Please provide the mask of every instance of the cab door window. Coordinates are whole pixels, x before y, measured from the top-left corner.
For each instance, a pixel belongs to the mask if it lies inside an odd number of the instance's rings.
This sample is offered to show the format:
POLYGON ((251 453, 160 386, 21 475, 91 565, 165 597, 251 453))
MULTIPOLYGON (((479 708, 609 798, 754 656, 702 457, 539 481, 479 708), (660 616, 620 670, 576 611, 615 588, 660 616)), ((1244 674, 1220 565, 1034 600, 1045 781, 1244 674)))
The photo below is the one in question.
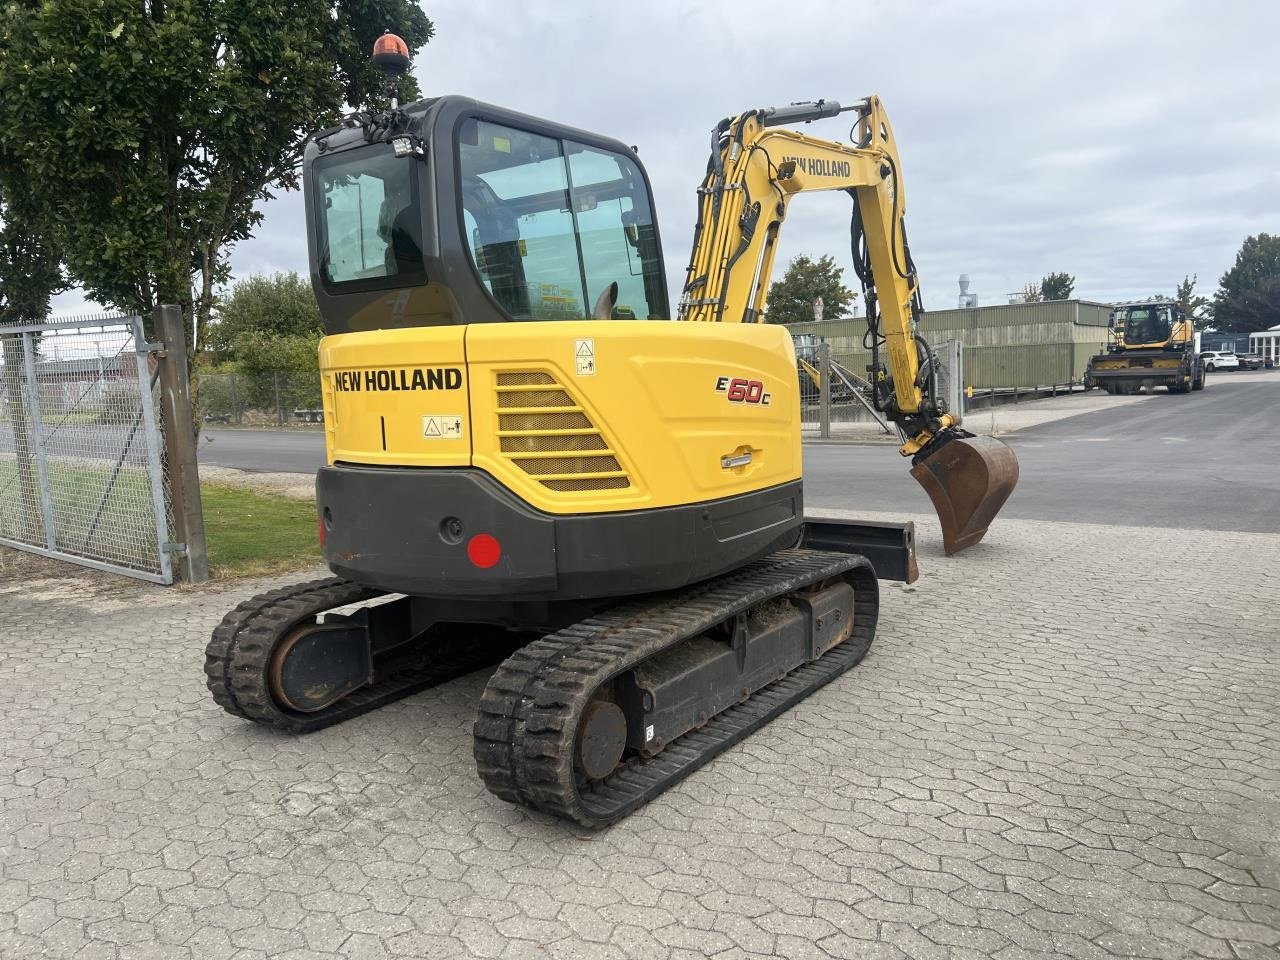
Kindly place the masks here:
POLYGON ((600 294, 617 282, 619 294, 611 316, 646 318, 665 308, 660 259, 647 189, 638 168, 627 158, 565 139, 554 138, 474 118, 465 124, 458 151, 466 245, 479 277, 498 304, 514 319, 565 320, 590 318, 600 294))
POLYGON ((653 269, 646 271, 646 262, 656 256, 656 242, 651 211, 639 172, 630 159, 589 147, 574 145, 568 157, 573 197, 581 243, 586 288, 593 302, 614 282, 619 284, 618 297, 612 312, 615 318, 644 319, 650 317, 650 300, 657 300, 646 286, 646 276, 653 277, 653 269))

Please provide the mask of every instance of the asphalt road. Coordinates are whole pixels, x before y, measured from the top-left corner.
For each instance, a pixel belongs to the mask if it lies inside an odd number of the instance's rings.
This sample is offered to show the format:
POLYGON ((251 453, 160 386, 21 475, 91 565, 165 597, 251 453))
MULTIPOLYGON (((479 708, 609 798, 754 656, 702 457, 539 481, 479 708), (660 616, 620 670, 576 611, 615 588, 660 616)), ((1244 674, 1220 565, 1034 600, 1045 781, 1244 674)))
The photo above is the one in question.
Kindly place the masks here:
MULTIPOLYGON (((1234 380, 1226 374, 1212 378, 1205 392, 1183 395, 1157 394, 1148 400, 1027 428, 1002 438, 1013 447, 1020 461, 1020 483, 1001 514, 1008 518, 1280 533, 1280 443, 1270 425, 1280 419, 1280 376, 1234 380)), ((933 509, 922 489, 910 480, 894 448, 811 443, 805 450, 806 505, 926 513, 933 509)))
POLYGON ((202 427, 199 448, 199 461, 205 463, 256 472, 314 473, 325 461, 324 437, 322 430, 244 430, 206 427, 202 427))
MULTIPOLYGON (((1160 393, 1148 400, 1032 427, 1005 437, 1019 456, 1022 479, 1002 514, 1010 518, 1280 533, 1280 444, 1273 426, 1280 421, 1280 376, 1238 378, 1226 374, 1212 378, 1206 391, 1183 396, 1160 393)), ((933 512, 928 499, 907 473, 907 465, 892 446, 810 443, 804 450, 807 506, 912 513, 933 512)), ((201 443, 201 462, 255 471, 312 472, 323 462, 323 436, 317 432, 205 429, 201 443)))

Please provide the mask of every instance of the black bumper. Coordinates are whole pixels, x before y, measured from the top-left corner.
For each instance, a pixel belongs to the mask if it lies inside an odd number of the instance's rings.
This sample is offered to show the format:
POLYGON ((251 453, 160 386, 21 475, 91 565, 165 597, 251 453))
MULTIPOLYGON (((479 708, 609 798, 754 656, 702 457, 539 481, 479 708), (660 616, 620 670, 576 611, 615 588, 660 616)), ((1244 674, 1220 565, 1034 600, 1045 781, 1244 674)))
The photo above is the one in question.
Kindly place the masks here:
POLYGON ((1086 377, 1099 382, 1110 380, 1133 380, 1137 379, 1159 381, 1181 382, 1189 374, 1184 368, 1157 368, 1134 366, 1125 368, 1114 369, 1090 370, 1086 371, 1086 377))
POLYGON ((335 574, 381 590, 436 597, 490 597, 508 600, 548 600, 624 596, 677 588, 726 572, 799 540, 804 516, 800 481, 713 502, 639 511, 563 516, 535 510, 481 470, 367 467, 339 464, 321 468, 317 476, 317 508, 326 531, 325 558, 335 574), (477 567, 468 557, 468 542, 478 534, 490 534, 502 546, 499 562, 488 568, 477 567))

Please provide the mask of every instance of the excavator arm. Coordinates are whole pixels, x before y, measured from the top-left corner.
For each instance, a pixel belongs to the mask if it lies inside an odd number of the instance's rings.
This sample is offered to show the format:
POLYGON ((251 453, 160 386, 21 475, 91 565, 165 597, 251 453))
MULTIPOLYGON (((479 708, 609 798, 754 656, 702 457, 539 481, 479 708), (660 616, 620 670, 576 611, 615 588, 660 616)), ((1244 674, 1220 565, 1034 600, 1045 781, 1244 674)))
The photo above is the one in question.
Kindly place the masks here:
POLYGON ((948 555, 978 542, 1016 484, 1019 466, 1011 450, 1001 442, 965 432, 938 394, 936 360, 917 327, 921 308, 918 276, 910 254, 904 220, 906 201, 896 141, 880 98, 872 96, 846 107, 829 100, 747 111, 716 125, 706 176, 699 190, 699 216, 679 314, 680 320, 710 322, 762 322, 780 232, 793 197, 805 191, 843 191, 852 197, 851 246, 866 305, 874 405, 898 427, 904 441, 899 452, 913 458, 912 474, 924 486, 938 512, 948 555), (851 146, 780 127, 849 113, 856 113, 851 146))

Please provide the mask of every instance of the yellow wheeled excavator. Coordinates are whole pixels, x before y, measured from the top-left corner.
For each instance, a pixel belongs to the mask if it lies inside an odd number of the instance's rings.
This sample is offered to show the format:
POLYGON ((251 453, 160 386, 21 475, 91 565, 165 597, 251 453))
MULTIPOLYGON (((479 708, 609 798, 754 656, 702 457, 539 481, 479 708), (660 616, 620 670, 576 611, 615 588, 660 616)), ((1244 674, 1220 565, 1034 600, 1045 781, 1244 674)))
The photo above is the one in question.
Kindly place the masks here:
MULTIPOLYGON (((786 329, 760 323, 777 237, 791 199, 804 190, 845 190, 853 199, 853 247, 866 298, 877 407, 900 428, 916 474, 939 508, 948 552, 978 541, 1016 482, 1016 459, 1002 443, 962 433, 936 394, 934 358, 915 328, 919 288, 903 228, 904 195, 894 136, 877 97, 844 108, 830 101, 745 112, 716 126, 678 322, 671 319, 649 183, 636 153, 618 141, 453 95, 356 115, 310 139, 303 163, 312 280, 328 333, 319 348, 328 460, 317 476, 318 524, 332 578, 280 589, 240 604, 216 629, 207 649, 207 685, 228 712, 292 733, 318 729, 477 668, 497 665, 482 696, 473 741, 479 775, 496 795, 592 827, 616 821, 862 659, 877 627, 878 580, 916 578, 912 525, 805 519, 802 506, 800 402, 793 345, 786 329), (852 112, 857 142, 847 146, 775 128, 852 112)), ((378 42, 393 74, 407 66, 407 50, 389 35, 378 42)))

